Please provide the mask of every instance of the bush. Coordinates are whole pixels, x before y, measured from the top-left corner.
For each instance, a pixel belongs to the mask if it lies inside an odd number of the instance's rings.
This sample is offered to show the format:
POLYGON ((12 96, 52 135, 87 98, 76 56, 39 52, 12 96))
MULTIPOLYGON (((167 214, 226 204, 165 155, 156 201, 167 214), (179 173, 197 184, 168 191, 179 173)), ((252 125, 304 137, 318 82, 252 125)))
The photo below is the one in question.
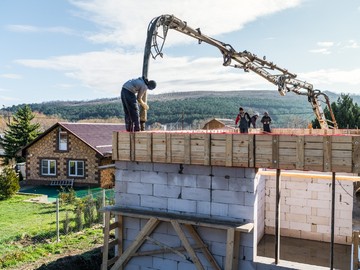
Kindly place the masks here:
POLYGON ((14 169, 9 166, 5 166, 0 174, 0 200, 4 200, 9 198, 11 197, 18 192, 20 188, 18 175, 17 174, 14 169))

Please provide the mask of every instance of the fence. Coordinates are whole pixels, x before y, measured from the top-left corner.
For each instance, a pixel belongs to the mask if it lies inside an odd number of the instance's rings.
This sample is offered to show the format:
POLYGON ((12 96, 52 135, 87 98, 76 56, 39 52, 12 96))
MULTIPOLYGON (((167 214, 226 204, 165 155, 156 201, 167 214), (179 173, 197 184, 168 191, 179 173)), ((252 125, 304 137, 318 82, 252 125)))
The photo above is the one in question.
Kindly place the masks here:
POLYGON ((69 255, 73 255, 80 251, 87 251, 94 248, 102 246, 103 242, 102 228, 104 223, 103 214, 98 211, 102 208, 114 204, 114 189, 108 189, 84 190, 80 197, 71 189, 66 192, 60 192, 55 202, 47 199, 46 195, 34 196, 34 194, 26 196, 19 196, 8 201, 10 202, 3 201, 1 207, 2 218, 0 221, 0 269, 11 267, 23 263, 28 264, 30 259, 32 261, 38 260, 44 257, 65 253, 69 255), (31 253, 32 259, 26 258, 27 253, 31 253), (42 255, 34 254, 37 252, 42 255), (84 244, 91 243, 86 246, 84 244), (84 249, 88 246, 88 250, 84 249))

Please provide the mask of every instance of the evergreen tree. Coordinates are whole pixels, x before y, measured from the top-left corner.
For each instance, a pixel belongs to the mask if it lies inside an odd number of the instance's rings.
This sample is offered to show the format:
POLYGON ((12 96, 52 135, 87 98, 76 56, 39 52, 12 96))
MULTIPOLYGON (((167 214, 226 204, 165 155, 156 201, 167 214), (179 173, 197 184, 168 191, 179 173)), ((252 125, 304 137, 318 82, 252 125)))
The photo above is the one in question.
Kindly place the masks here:
POLYGON ((3 146, 5 151, 5 164, 8 164, 11 159, 16 158, 14 159, 18 162, 24 161, 22 157, 16 155, 18 151, 32 141, 41 133, 39 129, 41 124, 32 124, 31 122, 35 116, 28 105, 23 106, 25 107, 20 107, 15 113, 11 122, 7 124, 7 128, 4 133, 4 138, 0 138, 0 142, 3 146))
MULTIPOLYGON (((348 128, 351 129, 355 129, 360 127, 360 108, 356 102, 355 104, 349 94, 342 94, 337 100, 337 102, 333 102, 331 105, 339 129, 344 129, 348 128)), ((314 128, 320 128, 319 122, 315 118, 312 122, 314 128)), ((331 119, 329 110, 325 107, 324 113, 327 119, 331 119)))

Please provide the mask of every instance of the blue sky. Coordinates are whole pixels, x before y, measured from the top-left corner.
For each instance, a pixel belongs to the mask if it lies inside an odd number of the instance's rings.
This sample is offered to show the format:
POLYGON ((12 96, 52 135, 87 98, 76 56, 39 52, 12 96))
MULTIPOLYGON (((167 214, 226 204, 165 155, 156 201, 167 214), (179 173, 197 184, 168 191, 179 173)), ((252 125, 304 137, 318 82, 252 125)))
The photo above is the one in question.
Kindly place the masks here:
MULTIPOLYGON (((247 50, 297 74, 299 79, 313 84, 314 88, 339 93, 360 94, 360 0, 337 1, 333 0, 216 0, 151 0, 0 0, 0 107, 28 103, 37 103, 56 100, 87 100, 118 97, 122 85, 127 79, 141 76, 143 52, 148 24, 153 18, 163 14, 172 14, 185 21, 193 28, 200 28, 203 34, 230 44, 238 51, 247 50)), ((164 49, 164 57, 151 60, 149 78, 157 80, 158 88, 151 94, 193 90, 260 90, 265 89, 277 91, 275 86, 253 73, 245 73, 241 70, 222 66, 222 57, 216 48, 204 43, 199 45, 194 39, 170 30, 164 49)))

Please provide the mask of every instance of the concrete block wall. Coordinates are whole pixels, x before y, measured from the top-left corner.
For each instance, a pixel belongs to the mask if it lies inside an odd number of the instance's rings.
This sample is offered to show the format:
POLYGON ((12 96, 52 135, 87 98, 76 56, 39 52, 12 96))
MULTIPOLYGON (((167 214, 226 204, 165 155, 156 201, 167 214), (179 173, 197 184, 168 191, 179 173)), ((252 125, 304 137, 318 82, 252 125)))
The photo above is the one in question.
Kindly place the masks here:
MULTIPOLYGON (((298 172, 298 174, 291 176, 281 176, 281 198, 280 207, 281 217, 280 224, 282 236, 287 236, 297 238, 314 240, 327 242, 331 242, 331 179, 324 179, 313 176, 309 177, 303 172, 298 172)), ((353 185, 353 181, 336 181, 335 210, 335 243, 344 244, 351 244, 352 235, 353 185)), ((264 175, 260 177, 266 182, 265 211, 265 234, 274 234, 275 214, 275 176, 266 176, 264 175)))
MULTIPOLYGON (((138 163, 117 161, 115 176, 115 203, 119 206, 126 206, 138 209, 143 209, 210 217, 227 220, 237 220, 241 222, 254 222, 255 215, 258 211, 254 207, 258 201, 254 179, 256 174, 255 169, 243 168, 233 168, 171 164, 151 163, 138 163)), ((178 270, 187 269, 196 269, 192 263, 171 252, 170 253, 148 256, 135 257, 127 264, 126 269, 173 269, 178 270)), ((204 227, 195 227, 220 266, 224 267, 226 251, 226 230, 204 227)), ((161 223, 152 234, 152 238, 170 247, 181 247, 181 242, 171 225, 167 223, 161 223)), ((239 255, 241 261, 238 265, 253 265, 254 253, 254 233, 241 233, 239 255)), ((125 218, 124 226, 125 230, 125 248, 131 244, 147 220, 135 218, 125 218)), ((147 240, 140 250, 151 250, 160 248, 147 240)), ((200 259, 207 269, 213 269, 202 254, 198 253, 200 259)), ((183 227, 184 232, 188 234, 187 230, 183 227)))

